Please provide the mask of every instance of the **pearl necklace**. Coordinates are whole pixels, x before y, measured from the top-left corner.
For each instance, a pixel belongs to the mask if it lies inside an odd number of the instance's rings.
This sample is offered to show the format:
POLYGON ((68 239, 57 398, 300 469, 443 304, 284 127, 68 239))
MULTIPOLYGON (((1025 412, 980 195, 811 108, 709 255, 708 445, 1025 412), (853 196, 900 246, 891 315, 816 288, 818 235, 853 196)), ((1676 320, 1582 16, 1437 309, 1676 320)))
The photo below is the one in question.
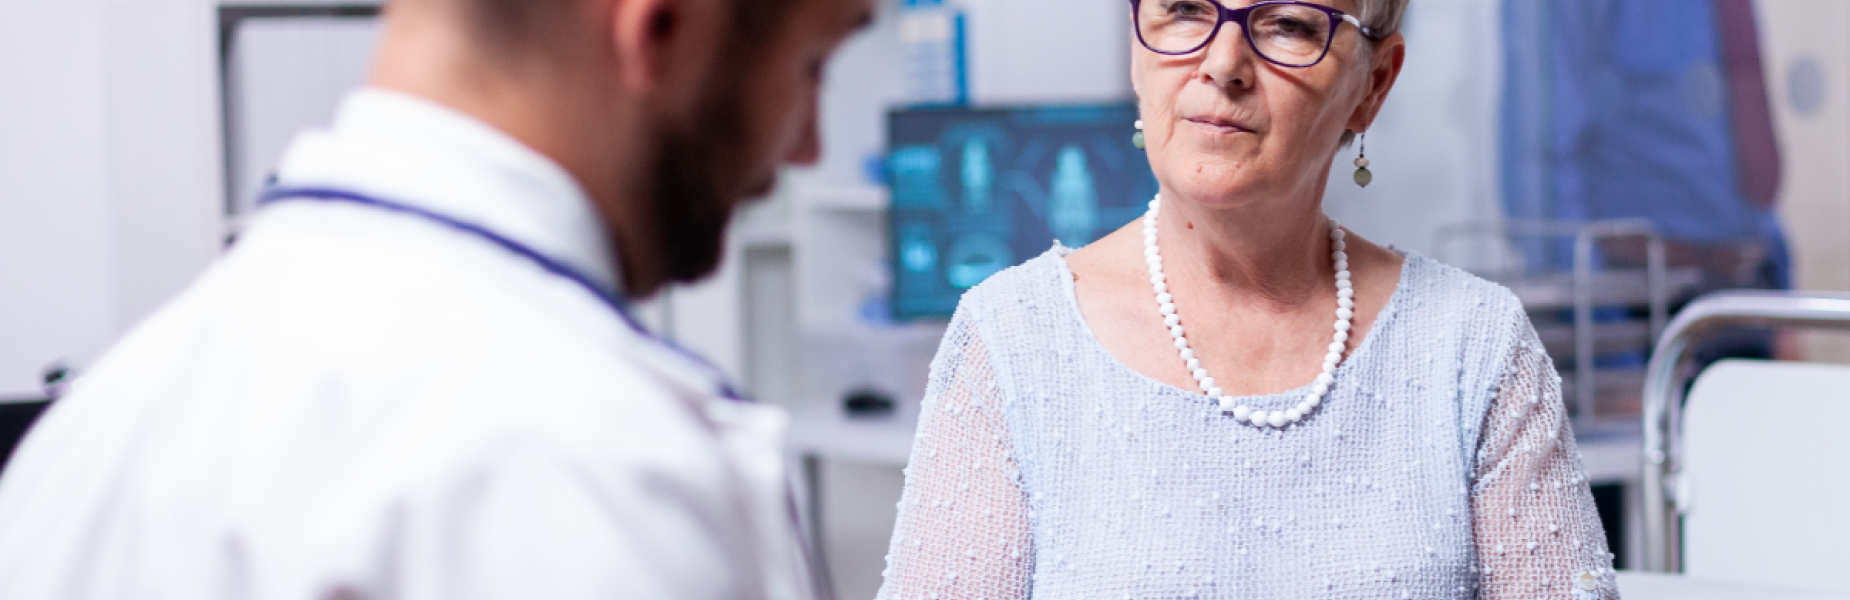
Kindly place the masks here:
POLYGON ((1334 265, 1338 305, 1334 327, 1334 337, 1312 390, 1297 406, 1286 410, 1268 412, 1235 405, 1234 398, 1225 395, 1203 366, 1188 341, 1172 296, 1168 291, 1160 250, 1157 243, 1157 217, 1161 199, 1159 195, 1149 203, 1149 209, 1143 221, 1143 228, 1146 258, 1159 312, 1173 339, 1181 358, 1203 392, 1212 400, 1217 401, 1221 410, 1232 415, 1236 421, 1259 427, 1281 427, 1300 421, 1318 407, 1334 383, 1334 373, 1343 360, 1354 311, 1354 291, 1348 266, 1344 231, 1334 219, 1328 220, 1334 265))

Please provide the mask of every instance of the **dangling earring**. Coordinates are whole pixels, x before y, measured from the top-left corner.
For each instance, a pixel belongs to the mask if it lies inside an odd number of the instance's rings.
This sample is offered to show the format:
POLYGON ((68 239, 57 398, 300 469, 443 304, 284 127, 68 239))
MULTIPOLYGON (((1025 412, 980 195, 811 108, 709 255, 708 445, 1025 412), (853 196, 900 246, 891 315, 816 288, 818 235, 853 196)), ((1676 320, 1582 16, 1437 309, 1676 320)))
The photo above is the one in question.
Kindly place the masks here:
POLYGON ((1143 132, 1144 126, 1142 120, 1136 120, 1134 126, 1137 131, 1132 135, 1132 145, 1141 151, 1146 148, 1145 140, 1145 136, 1143 132))
POLYGON ((1359 187, 1367 187, 1372 181, 1372 174, 1368 169, 1370 162, 1366 157, 1365 152, 1365 133, 1359 134, 1360 142, 1360 149, 1359 154, 1354 163, 1357 169, 1354 175, 1354 180, 1359 187))

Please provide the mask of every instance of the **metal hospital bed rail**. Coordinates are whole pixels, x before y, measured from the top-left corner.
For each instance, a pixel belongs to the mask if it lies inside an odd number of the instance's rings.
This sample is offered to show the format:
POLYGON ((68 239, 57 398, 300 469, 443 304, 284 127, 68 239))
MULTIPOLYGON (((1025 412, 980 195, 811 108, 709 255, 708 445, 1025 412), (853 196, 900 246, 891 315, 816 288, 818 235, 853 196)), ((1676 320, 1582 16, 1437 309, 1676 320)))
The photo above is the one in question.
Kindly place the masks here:
POLYGON ((1688 360, 1694 343, 1709 333, 1731 327, 1755 327, 1788 330, 1825 330, 1850 331, 1850 294, 1797 294, 1781 292, 1728 291, 1707 295, 1687 305, 1665 329, 1648 364, 1643 398, 1645 551, 1643 570, 1665 572, 1683 572, 1680 523, 1674 491, 1682 466, 1681 439, 1686 385, 1695 375, 1688 360))
POLYGON ((1672 285, 1664 240, 1648 220, 1638 219, 1574 222, 1514 219, 1497 222, 1465 222, 1442 227, 1435 236, 1435 257, 1449 264, 1451 243, 1463 239, 1487 237, 1507 241, 1518 238, 1573 239, 1573 262, 1570 279, 1565 282, 1510 280, 1507 273, 1490 273, 1513 290, 1528 308, 1554 304, 1539 297, 1553 295, 1534 293, 1555 283, 1568 283, 1569 305, 1573 309, 1574 371, 1570 390, 1576 428, 1584 430, 1593 424, 1596 402, 1595 333, 1594 306, 1608 303, 1625 303, 1625 294, 1613 294, 1615 287, 1611 278, 1598 279, 1599 272, 1604 268, 1595 261, 1596 246, 1602 241, 1632 238, 1645 240, 1646 246, 1645 282, 1643 304, 1648 307, 1648 330, 1652 340, 1664 331, 1672 285))

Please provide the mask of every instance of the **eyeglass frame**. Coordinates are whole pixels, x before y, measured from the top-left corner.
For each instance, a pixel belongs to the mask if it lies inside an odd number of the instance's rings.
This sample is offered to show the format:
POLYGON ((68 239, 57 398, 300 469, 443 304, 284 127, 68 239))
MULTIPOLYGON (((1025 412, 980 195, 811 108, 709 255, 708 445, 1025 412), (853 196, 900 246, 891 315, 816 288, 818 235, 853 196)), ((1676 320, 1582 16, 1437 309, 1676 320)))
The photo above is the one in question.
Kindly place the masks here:
POLYGON ((1381 39, 1358 18, 1338 9, 1318 4, 1293 0, 1271 0, 1255 3, 1239 9, 1229 9, 1218 0, 1197 0, 1210 3, 1218 9, 1218 19, 1207 37, 1196 47, 1184 51, 1170 52, 1155 49, 1145 40, 1141 26, 1141 0, 1129 0, 1132 9, 1133 25, 1141 45, 1154 53, 1169 56, 1189 55, 1202 50, 1213 43, 1222 27, 1229 22, 1237 23, 1254 54, 1270 63, 1287 68, 1308 68, 1321 63, 1327 56, 1340 25, 1345 22, 1354 25, 1362 36, 1372 41, 1381 39), (1317 59, 1301 65, 1282 62, 1272 58, 1259 49, 1251 33, 1248 21, 1253 10, 1263 7, 1277 5, 1297 5, 1319 10, 1331 18, 1331 33, 1325 41, 1325 45, 1317 59))

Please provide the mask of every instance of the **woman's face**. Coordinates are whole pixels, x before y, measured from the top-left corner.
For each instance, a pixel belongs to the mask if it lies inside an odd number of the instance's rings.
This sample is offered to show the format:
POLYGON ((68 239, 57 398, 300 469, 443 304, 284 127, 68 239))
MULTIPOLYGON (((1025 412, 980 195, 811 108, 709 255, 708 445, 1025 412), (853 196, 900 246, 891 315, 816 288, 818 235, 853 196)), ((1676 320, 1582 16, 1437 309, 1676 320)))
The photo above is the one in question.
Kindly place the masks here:
MULTIPOLYGON (((1187 55, 1169 56, 1150 52, 1133 36, 1132 83, 1139 96, 1147 149, 1155 175, 1164 188, 1202 206, 1229 206, 1275 198, 1296 198, 1319 193, 1344 130, 1366 131, 1397 73, 1403 53, 1398 34, 1376 43, 1372 53, 1358 28, 1345 23, 1335 31, 1328 54, 1318 64, 1305 68, 1280 67, 1253 53, 1240 23, 1228 22, 1206 48, 1187 55)), ((1356 0, 1325 0, 1317 2, 1356 15, 1356 0)), ((1251 0, 1224 0, 1223 5, 1235 9, 1255 3, 1251 0)), ((1142 0, 1145 4, 1170 2, 1174 0, 1142 0)))

